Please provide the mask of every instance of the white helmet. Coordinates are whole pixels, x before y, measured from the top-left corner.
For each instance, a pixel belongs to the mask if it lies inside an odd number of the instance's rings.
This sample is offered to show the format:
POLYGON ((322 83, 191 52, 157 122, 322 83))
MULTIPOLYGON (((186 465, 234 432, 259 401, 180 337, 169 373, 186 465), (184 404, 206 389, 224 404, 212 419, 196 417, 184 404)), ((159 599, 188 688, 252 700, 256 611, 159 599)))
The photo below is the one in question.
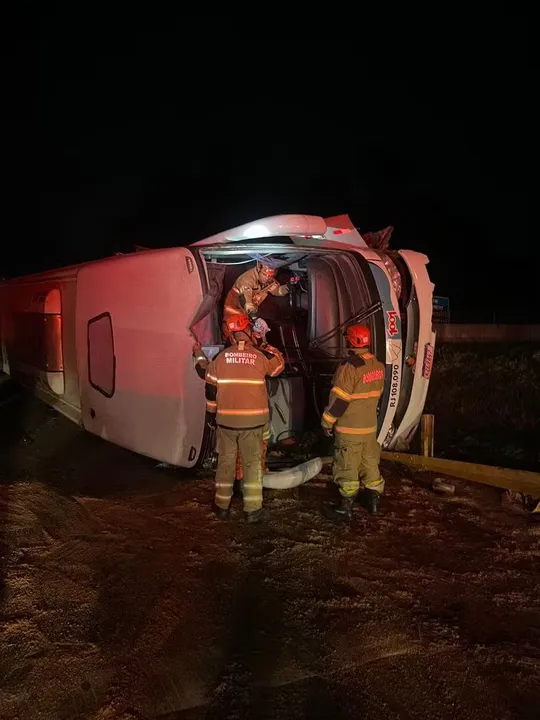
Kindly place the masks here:
POLYGON ((259 317, 255 321, 252 326, 252 331, 256 336, 261 337, 264 342, 266 335, 270 330, 268 325, 264 319, 259 317))

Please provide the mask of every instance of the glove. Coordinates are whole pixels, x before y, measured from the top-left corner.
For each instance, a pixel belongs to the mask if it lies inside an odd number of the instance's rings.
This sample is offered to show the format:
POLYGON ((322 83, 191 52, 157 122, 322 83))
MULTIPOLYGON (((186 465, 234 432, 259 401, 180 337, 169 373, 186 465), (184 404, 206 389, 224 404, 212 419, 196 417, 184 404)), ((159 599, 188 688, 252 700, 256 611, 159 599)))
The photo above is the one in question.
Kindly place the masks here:
POLYGON ((327 437, 332 437, 333 435, 333 430, 330 428, 322 428, 323 430, 323 434, 327 437))

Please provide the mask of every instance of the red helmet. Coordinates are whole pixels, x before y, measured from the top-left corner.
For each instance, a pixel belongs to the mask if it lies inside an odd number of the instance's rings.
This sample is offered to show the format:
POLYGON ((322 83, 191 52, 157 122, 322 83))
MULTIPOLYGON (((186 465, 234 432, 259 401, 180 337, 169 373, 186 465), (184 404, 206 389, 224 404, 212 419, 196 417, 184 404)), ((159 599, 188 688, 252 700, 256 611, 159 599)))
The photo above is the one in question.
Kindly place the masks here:
POLYGON ((371 338, 370 328, 365 325, 361 324, 352 324, 347 330, 346 336, 349 343, 354 347, 359 348, 369 346, 371 338))
POLYGON ((250 325, 250 321, 247 315, 243 314, 237 314, 229 316, 226 320, 226 325, 229 333, 241 332, 246 330, 250 325))

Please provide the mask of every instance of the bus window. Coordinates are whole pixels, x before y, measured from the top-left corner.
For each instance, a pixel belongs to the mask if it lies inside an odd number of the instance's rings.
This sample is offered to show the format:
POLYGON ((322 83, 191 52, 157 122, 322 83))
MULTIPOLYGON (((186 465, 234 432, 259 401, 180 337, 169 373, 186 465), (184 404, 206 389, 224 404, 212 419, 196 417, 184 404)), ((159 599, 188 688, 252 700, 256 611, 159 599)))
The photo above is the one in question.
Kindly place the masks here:
POLYGON ((62 318, 60 313, 20 312, 13 315, 13 354, 18 361, 36 370, 46 372, 63 372, 62 333, 62 318))
POLYGON ((115 362, 112 320, 109 313, 104 313, 91 319, 88 323, 88 375, 91 386, 106 397, 112 398, 115 388, 115 362))

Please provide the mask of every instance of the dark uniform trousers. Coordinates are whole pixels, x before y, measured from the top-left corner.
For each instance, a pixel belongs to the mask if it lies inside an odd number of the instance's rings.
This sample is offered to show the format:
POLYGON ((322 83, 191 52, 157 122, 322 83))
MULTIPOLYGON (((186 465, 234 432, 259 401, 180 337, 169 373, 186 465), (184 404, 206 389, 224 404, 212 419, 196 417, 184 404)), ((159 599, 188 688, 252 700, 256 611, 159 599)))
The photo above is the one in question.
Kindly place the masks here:
POLYGON ((217 425, 217 435, 216 450, 219 455, 219 460, 216 475, 216 489, 215 502, 217 506, 225 510, 229 508, 233 492, 237 459, 238 454, 242 457, 243 471, 243 500, 245 512, 254 512, 262 507, 263 499, 262 476, 263 438, 264 426, 246 429, 236 429, 228 428, 217 425))

